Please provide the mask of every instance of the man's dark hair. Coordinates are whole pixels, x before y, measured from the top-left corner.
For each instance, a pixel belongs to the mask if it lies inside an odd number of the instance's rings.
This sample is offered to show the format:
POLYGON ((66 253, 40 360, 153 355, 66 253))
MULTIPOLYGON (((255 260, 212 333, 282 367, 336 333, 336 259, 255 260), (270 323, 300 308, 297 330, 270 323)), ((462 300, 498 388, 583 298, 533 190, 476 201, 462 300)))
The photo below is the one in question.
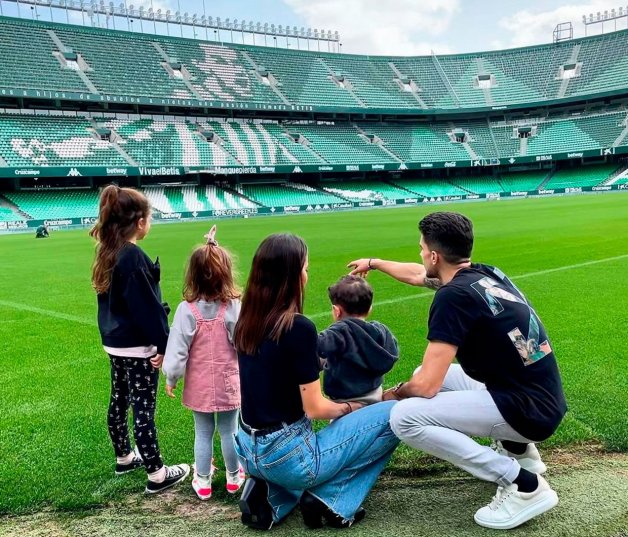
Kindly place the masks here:
POLYGON ((472 251, 474 238, 472 222, 464 215, 452 212, 434 212, 424 217, 419 223, 419 229, 426 244, 433 250, 439 252, 448 263, 453 264, 469 261, 472 251))
POLYGON ((364 316, 368 314, 372 304, 373 298, 373 291, 371 287, 365 279, 357 276, 348 275, 343 277, 336 283, 328 288, 328 292, 331 303, 341 307, 347 314, 352 315, 364 316))

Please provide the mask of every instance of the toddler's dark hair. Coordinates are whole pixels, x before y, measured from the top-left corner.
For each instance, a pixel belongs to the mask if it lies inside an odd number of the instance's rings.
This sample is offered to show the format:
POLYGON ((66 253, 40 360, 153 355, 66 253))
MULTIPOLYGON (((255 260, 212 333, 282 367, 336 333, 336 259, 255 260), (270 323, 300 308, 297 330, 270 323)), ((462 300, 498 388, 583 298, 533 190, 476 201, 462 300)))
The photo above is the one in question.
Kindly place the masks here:
POLYGON ((373 291, 371 287, 365 279, 357 276, 348 275, 343 277, 336 283, 328 288, 328 292, 331 303, 341 307, 348 314, 362 316, 367 315, 372 305, 373 297, 373 291))

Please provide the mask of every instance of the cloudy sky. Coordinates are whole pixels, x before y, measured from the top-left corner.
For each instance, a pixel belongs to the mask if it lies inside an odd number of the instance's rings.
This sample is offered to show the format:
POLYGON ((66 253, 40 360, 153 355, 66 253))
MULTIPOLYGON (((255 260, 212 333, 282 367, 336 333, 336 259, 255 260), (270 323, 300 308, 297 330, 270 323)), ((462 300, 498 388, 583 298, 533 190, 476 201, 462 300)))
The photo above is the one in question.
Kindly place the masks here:
MULTIPOLYGON (((556 0, 204 0, 152 0, 153 9, 158 9, 203 14, 203 9, 208 16, 233 19, 330 30, 336 30, 340 33, 343 52, 361 54, 429 54, 432 49, 439 54, 485 50, 551 42, 553 29, 558 22, 573 21, 575 37, 584 36, 583 14, 609 11, 620 6, 610 1, 597 0, 569 3, 556 0)), ((17 3, 0 0, 5 15, 16 14, 17 3)), ((151 0, 126 0, 128 5, 151 7, 151 0)), ((39 6, 37 14, 41 20, 50 20, 49 10, 39 6)), ((34 10, 21 3, 21 16, 35 16, 34 10)), ((620 20, 617 29, 627 28, 628 19, 620 20)), ((600 24, 590 28, 589 34, 601 32, 600 24)), ((605 23, 605 31, 613 30, 615 23, 605 23)), ((204 30, 198 30, 197 37, 204 38, 204 30)), ((81 15, 76 13, 73 19, 80 22, 81 15)), ((179 29, 173 28, 170 33, 177 35, 179 29)), ((136 20, 133 29, 140 30, 136 20)), ((153 30, 148 24, 143 30, 153 30)), ((116 0, 115 6, 125 0, 116 0)), ((165 33, 165 27, 158 30, 165 33)))

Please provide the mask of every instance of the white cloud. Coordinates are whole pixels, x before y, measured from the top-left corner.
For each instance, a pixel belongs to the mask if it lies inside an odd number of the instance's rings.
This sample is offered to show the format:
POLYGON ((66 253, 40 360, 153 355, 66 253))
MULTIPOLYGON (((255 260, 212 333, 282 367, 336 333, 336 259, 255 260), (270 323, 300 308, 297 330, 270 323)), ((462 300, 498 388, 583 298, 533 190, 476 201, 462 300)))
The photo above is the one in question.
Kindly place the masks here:
POLYGON ((460 0, 283 0, 286 4, 310 26, 319 29, 339 31, 343 45, 343 51, 348 53, 402 55, 428 54, 432 48, 439 53, 451 52, 447 45, 438 45, 436 39, 446 33, 453 17, 459 10, 460 0))
MULTIPOLYGON (((517 47, 547 42, 551 40, 553 30, 559 22, 574 22, 574 37, 580 37, 584 35, 584 30, 582 22, 582 15, 592 13, 596 15, 598 11, 603 12, 615 6, 615 4, 610 5, 607 0, 593 1, 589 2, 562 6, 551 10, 541 11, 522 10, 501 19, 498 24, 509 33, 504 37, 508 38, 506 45, 517 47)), ((589 33, 599 33, 600 29, 589 33)))

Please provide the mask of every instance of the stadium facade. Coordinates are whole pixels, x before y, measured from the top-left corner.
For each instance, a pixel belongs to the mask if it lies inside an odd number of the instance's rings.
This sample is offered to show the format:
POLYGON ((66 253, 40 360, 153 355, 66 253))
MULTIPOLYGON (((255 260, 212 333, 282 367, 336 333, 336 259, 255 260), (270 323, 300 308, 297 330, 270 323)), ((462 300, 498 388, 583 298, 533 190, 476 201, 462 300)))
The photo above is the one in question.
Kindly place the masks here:
POLYGON ((0 230, 37 226, 43 221, 58 227, 90 223, 96 215, 98 186, 113 181, 142 188, 150 198, 157 218, 168 219, 321 211, 381 205, 402 205, 442 201, 628 189, 628 173, 622 155, 628 154, 628 31, 510 50, 444 56, 388 57, 301 51, 212 42, 0 17, 0 61, 3 67, 0 83, 0 230))

